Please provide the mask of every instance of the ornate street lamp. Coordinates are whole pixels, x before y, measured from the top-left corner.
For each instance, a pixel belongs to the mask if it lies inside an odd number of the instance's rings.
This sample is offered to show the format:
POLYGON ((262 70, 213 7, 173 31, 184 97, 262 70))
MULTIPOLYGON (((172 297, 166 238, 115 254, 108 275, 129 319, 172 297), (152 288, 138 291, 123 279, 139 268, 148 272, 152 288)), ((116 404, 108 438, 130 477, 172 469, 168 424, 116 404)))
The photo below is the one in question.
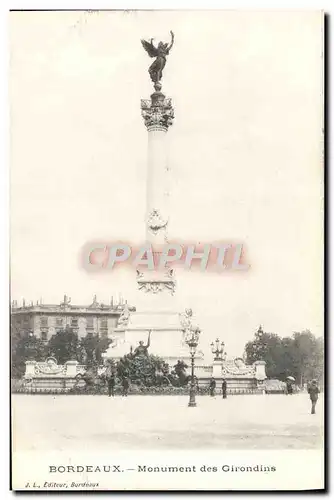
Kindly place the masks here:
POLYGON ((224 342, 220 342, 218 338, 215 341, 215 343, 213 342, 210 344, 212 353, 214 354, 214 361, 220 361, 225 359, 226 357, 227 356, 223 357, 225 344, 224 342))
POLYGON ((259 355, 263 355, 267 348, 267 342, 263 342, 264 331, 262 326, 261 324, 255 334, 255 340, 253 343, 253 348, 255 352, 255 354, 259 355))
POLYGON ((199 341, 200 328, 192 328, 187 332, 185 341, 189 347, 190 351, 191 359, 191 380, 190 389, 189 400, 188 407, 196 407, 195 390, 194 364, 194 359, 199 341))

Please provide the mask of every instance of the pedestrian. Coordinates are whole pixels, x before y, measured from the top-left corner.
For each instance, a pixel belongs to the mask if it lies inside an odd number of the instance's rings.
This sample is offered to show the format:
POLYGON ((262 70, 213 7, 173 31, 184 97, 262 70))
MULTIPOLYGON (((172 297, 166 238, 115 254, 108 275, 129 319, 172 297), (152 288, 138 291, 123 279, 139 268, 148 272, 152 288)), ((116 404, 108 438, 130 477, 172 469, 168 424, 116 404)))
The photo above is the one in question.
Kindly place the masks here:
POLYGON ((226 399, 227 397, 227 383, 225 379, 223 379, 222 382, 222 391, 223 399, 226 399))
POLYGON ((293 393, 293 385, 292 380, 288 379, 287 378, 286 385, 286 391, 287 395, 292 395, 293 393))
POLYGON ((125 374, 122 379, 122 394, 123 396, 127 396, 128 395, 129 385, 129 379, 125 374))
POLYGON ((214 378, 212 377, 210 381, 209 389, 210 393, 210 396, 212 397, 216 396, 215 395, 216 382, 214 378))
POLYGON ((313 379, 310 384, 308 388, 308 392, 310 397, 311 403, 311 414, 315 414, 315 409, 318 398, 318 396, 320 392, 319 388, 315 379, 313 379))
POLYGON ((109 375, 107 379, 108 387, 108 396, 110 397, 112 396, 113 398, 115 394, 114 393, 116 381, 115 376, 113 373, 109 375))

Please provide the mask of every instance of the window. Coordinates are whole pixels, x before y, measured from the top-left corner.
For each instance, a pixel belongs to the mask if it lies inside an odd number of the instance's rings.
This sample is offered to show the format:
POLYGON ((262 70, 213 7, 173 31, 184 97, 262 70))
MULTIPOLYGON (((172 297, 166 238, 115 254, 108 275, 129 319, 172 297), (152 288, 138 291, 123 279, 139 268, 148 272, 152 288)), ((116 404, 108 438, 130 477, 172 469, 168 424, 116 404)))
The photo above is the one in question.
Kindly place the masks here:
POLYGON ((57 317, 56 320, 56 326, 58 327, 62 327, 63 325, 63 318, 59 317, 57 317))
POLYGON ((78 325, 78 319, 76 318, 71 318, 71 326, 73 327, 77 327, 78 325))
POLYGON ((87 328, 92 329, 94 328, 94 318, 92 317, 88 317, 86 320, 86 324, 87 328))
POLYGON ((48 327, 48 318, 46 317, 41 317, 40 320, 40 326, 43 327, 48 327))
POLYGON ((108 329, 108 322, 107 318, 101 318, 100 323, 101 328, 104 329, 108 329))
POLYGON ((42 341, 47 341, 47 332, 43 331, 42 333, 41 331, 41 337, 42 341))

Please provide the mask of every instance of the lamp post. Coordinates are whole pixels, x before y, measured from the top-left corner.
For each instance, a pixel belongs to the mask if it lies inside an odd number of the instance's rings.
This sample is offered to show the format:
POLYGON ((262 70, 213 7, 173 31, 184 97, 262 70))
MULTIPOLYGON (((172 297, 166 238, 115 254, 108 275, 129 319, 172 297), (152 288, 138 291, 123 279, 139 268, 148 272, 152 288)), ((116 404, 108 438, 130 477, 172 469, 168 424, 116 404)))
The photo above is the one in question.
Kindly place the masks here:
POLYGON ((223 342, 220 343, 219 339, 217 338, 215 341, 215 343, 213 342, 210 344, 212 353, 214 354, 214 361, 219 361, 223 360, 223 358, 225 343, 223 342))
POLYGON ((194 358, 196 353, 196 349, 199 341, 199 336, 200 332, 199 328, 191 328, 188 332, 185 342, 188 344, 190 350, 191 360, 191 380, 188 407, 196 407, 195 390, 194 366, 194 358))
POLYGON ((255 340, 253 343, 253 349, 257 360, 262 360, 267 349, 267 342, 264 341, 264 332, 261 324, 255 334, 255 340))

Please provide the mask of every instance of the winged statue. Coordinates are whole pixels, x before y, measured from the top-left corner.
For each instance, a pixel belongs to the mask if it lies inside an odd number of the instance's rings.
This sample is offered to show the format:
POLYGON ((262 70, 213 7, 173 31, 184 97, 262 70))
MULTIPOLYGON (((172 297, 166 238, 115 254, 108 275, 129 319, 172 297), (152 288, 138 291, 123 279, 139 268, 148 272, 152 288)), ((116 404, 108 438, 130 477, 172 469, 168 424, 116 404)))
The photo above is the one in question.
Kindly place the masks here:
POLYGON ((170 44, 162 42, 159 42, 157 48, 153 43, 153 38, 151 38, 149 42, 145 40, 141 40, 142 45, 148 54, 151 58, 155 57, 156 58, 149 68, 149 72, 152 82, 156 83, 160 82, 162 76, 162 72, 164 68, 166 63, 166 59, 174 43, 174 33, 170 30, 171 38, 171 42, 170 44))

